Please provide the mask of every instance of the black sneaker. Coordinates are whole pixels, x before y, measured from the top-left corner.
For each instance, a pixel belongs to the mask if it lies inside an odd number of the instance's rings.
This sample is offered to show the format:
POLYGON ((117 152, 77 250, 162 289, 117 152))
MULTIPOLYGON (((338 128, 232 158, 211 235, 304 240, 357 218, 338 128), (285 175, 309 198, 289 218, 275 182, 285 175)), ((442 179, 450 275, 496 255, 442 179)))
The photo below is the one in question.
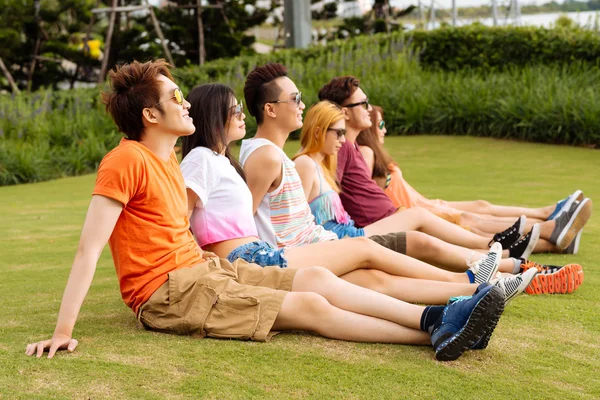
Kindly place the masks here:
POLYGON ((585 198, 582 202, 574 202, 569 210, 555 219, 555 227, 550 237, 550 242, 554 244, 562 250, 567 249, 576 238, 578 234, 582 231, 584 226, 590 217, 592 212, 592 202, 589 198, 585 198))
POLYGON ((509 249, 509 257, 518 258, 528 258, 531 254, 536 245, 539 238, 540 233, 540 229, 539 224, 534 224, 531 231, 525 236, 516 242, 510 245, 509 249))
POLYGON ((489 248, 495 242, 500 243, 503 249, 507 248, 511 245, 519 240, 523 234, 526 222, 526 216, 522 215, 513 225, 502 232, 496 233, 492 239, 488 244, 489 248))

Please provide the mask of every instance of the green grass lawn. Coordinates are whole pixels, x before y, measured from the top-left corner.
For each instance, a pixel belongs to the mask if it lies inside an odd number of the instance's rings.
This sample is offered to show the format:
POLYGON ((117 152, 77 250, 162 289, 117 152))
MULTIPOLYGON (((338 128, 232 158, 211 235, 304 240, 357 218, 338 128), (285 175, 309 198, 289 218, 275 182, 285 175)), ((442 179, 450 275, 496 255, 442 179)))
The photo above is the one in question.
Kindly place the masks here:
MULTIPOLYGON (((453 363, 436 362, 431 348, 378 344, 358 344, 324 339, 307 333, 280 334, 267 344, 263 343, 181 337, 144 331, 121 299, 109 248, 104 251, 74 332, 80 344, 74 354, 61 353, 52 360, 25 357, 25 344, 50 338, 96 176, 90 175, 42 183, 0 188, 0 294, 0 398, 204 398, 227 399, 266 398, 330 398, 499 399, 528 398, 595 399, 600 398, 600 371, 599 272, 600 221, 594 217, 587 224, 578 256, 546 255, 533 257, 536 261, 559 263, 576 262, 585 266, 585 283, 572 295, 522 296, 509 304, 487 350, 468 353, 453 363)), ((410 183, 428 197, 452 200, 484 199, 502 204, 537 206, 552 204, 579 188, 590 198, 600 200, 600 153, 596 150, 474 138, 421 136, 388 138, 388 146, 410 183)), ((289 145, 289 153, 297 150, 297 141, 289 145)))

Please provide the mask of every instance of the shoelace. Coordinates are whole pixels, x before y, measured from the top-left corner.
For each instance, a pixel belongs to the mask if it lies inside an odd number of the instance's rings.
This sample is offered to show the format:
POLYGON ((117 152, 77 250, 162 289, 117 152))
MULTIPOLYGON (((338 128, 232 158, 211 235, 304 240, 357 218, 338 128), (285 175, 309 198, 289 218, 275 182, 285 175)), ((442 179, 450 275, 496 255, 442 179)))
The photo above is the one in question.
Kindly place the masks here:
POLYGON ((458 296, 454 297, 451 297, 448 302, 448 304, 452 304, 470 299, 473 297, 471 296, 458 296))
POLYGON ((531 232, 529 233, 510 246, 509 249, 515 248, 521 244, 522 243, 528 240, 531 236, 531 232))
POLYGON ((532 261, 527 261, 529 262, 524 263, 522 267, 524 271, 530 268, 536 268, 538 271, 538 273, 545 274, 552 274, 556 272, 562 268, 563 267, 554 266, 550 266, 537 263, 532 261))
POLYGON ((512 226, 499 233, 497 233, 493 236, 492 240, 488 243, 488 248, 494 242, 500 242, 505 239, 510 235, 518 231, 514 224, 512 226))

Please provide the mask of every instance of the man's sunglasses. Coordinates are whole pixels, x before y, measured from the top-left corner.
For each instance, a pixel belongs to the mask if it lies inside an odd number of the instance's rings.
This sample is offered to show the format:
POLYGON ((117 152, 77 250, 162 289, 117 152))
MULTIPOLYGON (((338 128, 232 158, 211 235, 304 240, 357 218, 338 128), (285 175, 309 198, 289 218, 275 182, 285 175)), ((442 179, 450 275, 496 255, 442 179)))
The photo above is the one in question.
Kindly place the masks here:
POLYGON ((280 103, 295 102, 297 107, 298 106, 299 106, 302 101, 302 94, 303 93, 299 92, 295 95, 294 99, 288 100, 281 100, 269 101, 265 103, 274 103, 272 104, 280 103))
POLYGON ((174 98, 175 98, 178 104, 182 106, 183 106, 184 98, 183 93, 179 88, 175 88, 174 91, 173 96, 167 99, 157 103, 153 105, 153 107, 155 106, 171 100, 174 98))
POLYGON ((242 119, 243 107, 243 101, 240 100, 237 105, 231 107, 232 111, 233 109, 232 116, 234 116, 241 120, 242 119))
POLYGON ((385 126, 385 121, 383 120, 382 119, 379 123, 379 130, 383 130, 385 126))
POLYGON ((369 106, 369 100, 367 99, 364 101, 363 101, 342 106, 343 107, 347 108, 351 108, 364 105, 364 108, 368 110, 369 106))
POLYGON ((336 129, 328 128, 327 131, 331 131, 336 133, 337 137, 338 140, 342 138, 346 134, 347 130, 344 128, 340 128, 336 129))

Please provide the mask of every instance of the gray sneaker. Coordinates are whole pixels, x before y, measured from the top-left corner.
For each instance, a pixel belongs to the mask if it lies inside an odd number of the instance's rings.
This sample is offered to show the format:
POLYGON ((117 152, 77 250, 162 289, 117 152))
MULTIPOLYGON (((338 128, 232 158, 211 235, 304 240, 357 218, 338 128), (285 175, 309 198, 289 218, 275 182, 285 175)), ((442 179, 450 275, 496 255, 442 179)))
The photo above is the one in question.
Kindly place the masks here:
POLYGON ((577 235, 581 232, 591 215, 592 211, 592 200, 586 197, 583 201, 573 203, 570 210, 560 215, 555 221, 555 227, 550 238, 550 242, 554 244, 562 250, 567 249, 574 241, 577 235))

